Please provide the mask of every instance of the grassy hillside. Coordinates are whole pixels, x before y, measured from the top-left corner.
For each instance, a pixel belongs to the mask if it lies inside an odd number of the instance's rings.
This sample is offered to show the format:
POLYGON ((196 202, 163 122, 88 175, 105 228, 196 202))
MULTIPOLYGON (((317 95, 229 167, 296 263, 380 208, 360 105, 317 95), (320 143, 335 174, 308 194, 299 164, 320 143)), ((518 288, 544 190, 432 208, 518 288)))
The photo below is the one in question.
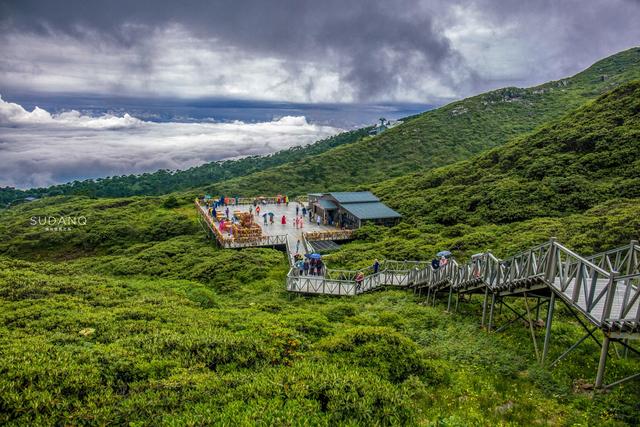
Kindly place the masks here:
POLYGON ((182 171, 171 172, 165 170, 139 175, 118 176, 93 180, 75 181, 71 183, 42 188, 33 189, 25 191, 12 188, 0 188, 0 208, 21 201, 26 197, 46 197, 62 195, 83 195, 93 197, 126 197, 138 195, 160 195, 193 188, 252 173, 318 154, 339 146, 352 143, 366 136, 371 127, 341 133, 305 146, 298 146, 269 155, 263 156, 252 156, 240 159, 209 163, 182 171))
POLYGON ((635 81, 608 93, 560 119, 546 125, 531 135, 515 139, 504 146, 492 149, 468 160, 428 172, 412 174, 373 185, 371 189, 391 206, 403 214, 404 222, 394 229, 376 228, 360 230, 362 240, 349 245, 332 257, 334 263, 342 265, 369 263, 374 257, 385 257, 430 259, 436 251, 447 248, 462 256, 490 249, 499 256, 506 256, 555 236, 570 247, 585 255, 624 244, 640 236, 640 81, 635 81))
MULTIPOLYGON (((589 339, 553 370, 539 368, 526 325, 518 323, 501 333, 487 334, 478 329, 481 307, 479 298, 462 302, 459 314, 445 314, 443 301, 434 308, 424 305, 421 297, 401 290, 378 292, 351 299, 289 296, 283 288, 287 265, 283 254, 272 249, 218 250, 205 240, 195 222, 195 211, 189 204, 173 207, 160 197, 93 200, 86 197, 56 197, 0 211, 0 423, 20 425, 56 424, 177 425, 455 425, 639 425, 638 382, 629 382, 606 393, 585 392, 581 385, 594 379, 599 348, 589 339), (32 216, 86 215, 88 225, 63 232, 48 232, 29 223, 32 216)), ((501 256, 554 236, 584 254, 640 237, 638 167, 640 160, 640 82, 623 86, 526 137, 519 138, 465 162, 380 183, 373 190, 405 215, 403 223, 391 229, 370 227, 359 230, 359 239, 330 257, 331 265, 366 265, 374 258, 430 258, 437 249, 450 248, 459 256, 490 248, 501 256)), ((571 315, 560 307, 553 327, 550 357, 555 358, 584 333, 571 315)), ((638 358, 610 358, 606 375, 617 378, 639 371, 638 358)), ((498 325, 511 318, 507 309, 495 313, 498 325)))
POLYGON ((318 155, 305 158, 243 177, 208 186, 206 190, 215 193, 266 193, 277 187, 299 195, 308 191, 337 190, 380 181, 420 170, 427 170, 467 158, 488 148, 501 145, 515 136, 523 134, 550 120, 557 118, 619 85, 640 78, 640 48, 633 48, 602 60, 575 76, 526 89, 505 88, 462 100, 422 114, 409 122, 389 130, 374 138, 366 138, 355 143, 339 147, 318 155))

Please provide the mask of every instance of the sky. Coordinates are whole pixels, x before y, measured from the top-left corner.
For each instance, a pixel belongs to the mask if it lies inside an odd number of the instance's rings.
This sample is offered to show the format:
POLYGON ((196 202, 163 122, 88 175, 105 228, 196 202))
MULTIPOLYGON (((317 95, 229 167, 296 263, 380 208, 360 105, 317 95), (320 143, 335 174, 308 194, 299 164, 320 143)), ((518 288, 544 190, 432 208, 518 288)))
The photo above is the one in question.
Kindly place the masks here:
POLYGON ((397 118, 481 92, 505 86, 529 86, 575 74, 603 57, 640 44, 640 0, 533 0, 525 2, 513 0, 322 0, 222 0, 109 0, 0 0, 0 184, 24 188, 108 175, 188 167, 210 161, 252 154, 263 154, 295 145, 305 144, 348 128, 374 122, 379 115, 397 118))

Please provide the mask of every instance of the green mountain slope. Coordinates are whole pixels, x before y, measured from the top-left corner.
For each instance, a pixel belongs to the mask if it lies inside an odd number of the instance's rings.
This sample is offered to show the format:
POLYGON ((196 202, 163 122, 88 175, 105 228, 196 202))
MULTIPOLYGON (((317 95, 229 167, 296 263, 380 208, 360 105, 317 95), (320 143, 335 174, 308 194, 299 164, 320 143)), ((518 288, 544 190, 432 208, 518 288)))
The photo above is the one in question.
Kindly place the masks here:
POLYGON ((369 138, 313 156, 244 177, 205 187, 207 191, 215 193, 227 192, 236 194, 267 193, 275 188, 295 194, 301 194, 307 191, 337 190, 379 181, 413 172, 445 165, 464 159, 485 149, 503 144, 513 137, 530 131, 545 122, 559 117, 618 85, 640 78, 640 48, 633 48, 602 60, 575 76, 526 89, 505 88, 462 100, 422 114, 409 122, 389 130, 374 138, 369 138))
POLYGON ((263 156, 252 156, 240 159, 209 163, 182 171, 173 172, 165 170, 137 175, 117 176, 93 180, 75 181, 71 183, 27 190, 19 190, 12 188, 0 188, 0 207, 23 201, 25 197, 47 197, 61 195, 84 195, 92 197, 125 197, 137 195, 160 195, 193 188, 259 171, 318 154, 339 146, 352 143, 366 137, 371 127, 341 133, 305 146, 298 146, 269 155, 263 156))
POLYGON ((366 260, 381 256, 429 258, 441 248, 450 248, 460 255, 492 249, 500 256, 505 256, 556 236, 566 244, 585 255, 623 244, 640 237, 640 112, 640 80, 615 89, 560 119, 549 123, 530 135, 517 138, 503 146, 489 150, 468 160, 426 172, 413 174, 376 184, 371 189, 391 206, 403 214, 405 222, 394 229, 378 229, 361 232, 366 236, 375 235, 375 242, 358 242, 334 257, 341 262, 355 259, 366 260))
MULTIPOLYGON (((292 425, 638 425, 640 382, 629 382, 606 393, 588 393, 579 386, 594 378, 599 347, 588 339, 552 370, 539 367, 527 325, 516 323, 501 333, 483 333, 477 328, 482 308, 478 298, 462 302, 460 312, 444 314, 445 303, 432 308, 414 293, 392 289, 348 299, 326 297, 294 298, 285 291, 283 282, 288 266, 282 253, 271 249, 219 250, 203 238, 190 203, 171 208, 160 196, 96 200, 81 196, 59 197, 16 206, 0 213, 0 424, 19 425, 65 424, 166 425, 292 425), (53 233, 30 223, 31 216, 87 215, 87 225, 53 233)), ((373 190, 406 215, 403 223, 391 229, 368 227, 359 231, 360 239, 330 256, 330 265, 368 265, 375 257, 430 258, 436 249, 451 248, 457 257, 490 248, 500 257, 554 235, 584 254, 640 236, 638 168, 640 160, 640 81, 624 85, 525 137, 521 137, 464 162, 375 184, 373 190)), ((569 312, 558 309, 549 356, 556 357, 585 333, 569 312)), ((611 358, 606 372, 619 378, 638 372, 638 358, 611 358)), ((495 323, 504 325, 512 316, 507 309, 495 312, 495 323)))

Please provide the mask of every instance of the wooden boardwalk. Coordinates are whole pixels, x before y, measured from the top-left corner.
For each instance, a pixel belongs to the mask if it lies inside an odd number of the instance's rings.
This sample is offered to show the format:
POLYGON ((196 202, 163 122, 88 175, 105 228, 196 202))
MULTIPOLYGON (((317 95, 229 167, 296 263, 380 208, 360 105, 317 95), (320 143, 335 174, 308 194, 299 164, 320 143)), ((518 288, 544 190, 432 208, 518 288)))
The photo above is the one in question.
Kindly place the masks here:
POLYGON ((205 232, 223 248, 268 247, 280 247, 285 248, 288 255, 289 262, 292 263, 293 255, 297 252, 302 254, 311 249, 304 244, 305 240, 310 241, 335 240, 337 241, 351 239, 352 230, 341 230, 335 227, 323 224, 318 225, 315 219, 310 220, 308 216, 304 216, 302 228, 296 228, 294 222, 297 207, 300 216, 302 212, 302 204, 297 201, 291 201, 287 204, 275 202, 275 198, 267 198, 268 203, 259 205, 261 209, 260 215, 255 215, 255 208, 252 203, 253 199, 241 198, 238 205, 221 206, 217 210, 224 212, 228 207, 230 215, 235 211, 249 212, 250 208, 254 212, 255 222, 262 227, 262 235, 258 237, 237 238, 219 230, 217 221, 209 215, 207 207, 202 205, 199 200, 195 200, 195 204, 198 214, 198 218, 205 232), (262 214, 274 213, 274 221, 272 225, 269 220, 265 226, 262 214), (281 223, 282 216, 286 217, 286 224, 281 223))
MULTIPOLYGON (((438 295, 448 295, 447 310, 451 310, 453 296, 456 295, 456 309, 461 295, 468 294, 484 295, 481 325, 489 330, 493 329, 494 309, 497 303, 503 304, 518 316, 499 330, 520 319, 533 324, 528 304, 526 314, 517 312, 505 302, 505 297, 525 297, 525 305, 529 296, 537 300, 536 310, 547 303, 547 315, 544 342, 540 361, 543 365, 547 356, 556 299, 564 303, 580 322, 588 333, 553 362, 552 367, 587 338, 592 337, 595 330, 600 329, 604 336, 595 387, 609 387, 640 376, 637 374, 604 386, 604 373, 610 342, 616 342, 636 354, 640 352, 628 344, 629 340, 640 340, 640 247, 637 242, 587 257, 581 256, 560 244, 554 239, 505 259, 498 259, 489 252, 478 255, 463 264, 452 258, 445 267, 434 270, 428 262, 383 260, 377 273, 370 266, 361 270, 365 276, 359 284, 355 282, 357 270, 336 270, 325 267, 322 275, 302 275, 294 265, 293 255, 297 252, 304 253, 313 250, 308 241, 348 240, 352 238, 352 231, 317 224, 305 217, 303 229, 294 228, 293 221, 298 203, 261 205, 262 213, 274 212, 275 224, 263 226, 263 235, 257 238, 236 239, 219 231, 206 209, 196 200, 199 219, 205 230, 223 248, 237 248, 257 246, 281 247, 286 251, 291 268, 286 278, 286 289, 291 292, 310 295, 353 296, 379 289, 390 287, 403 288, 427 294, 427 301, 435 301, 438 295), (589 329, 579 316, 587 319, 593 326, 589 329), (280 224, 281 215, 286 215, 287 224, 280 224)), ((230 211, 239 210, 248 211, 252 204, 229 206, 230 211)), ((532 336, 535 344, 535 335, 532 328, 532 336)), ((240 199, 250 204, 250 199, 240 199)))
MULTIPOLYGON (((548 299, 548 305, 544 347, 541 358, 542 364, 547 356, 555 299, 559 298, 571 311, 584 317, 595 327, 590 330, 584 324, 587 334, 570 351, 587 338, 592 337, 594 329, 600 329, 604 335, 598 373, 595 383, 596 387, 603 387, 605 365, 610 341, 616 342, 634 352, 638 351, 628 345, 628 340, 640 340, 640 247, 637 241, 601 254, 582 257, 552 239, 547 243, 535 247, 506 259, 498 259, 490 253, 482 254, 461 265, 453 258, 448 265, 435 271, 428 263, 401 261, 384 261, 376 274, 368 268, 362 283, 357 284, 354 279, 356 271, 335 270, 327 269, 325 276, 301 276, 293 267, 286 278, 287 291, 305 294, 318 294, 342 296, 352 296, 389 286, 411 289, 415 292, 427 292, 427 298, 435 299, 438 294, 448 295, 448 309, 451 310, 452 296, 468 293, 484 294, 482 325, 492 330, 495 303, 507 297, 530 297, 548 299)), ((610 384, 615 385, 632 378, 638 378, 640 374, 610 384)), ((521 314, 514 320, 523 319, 525 315, 521 314)))

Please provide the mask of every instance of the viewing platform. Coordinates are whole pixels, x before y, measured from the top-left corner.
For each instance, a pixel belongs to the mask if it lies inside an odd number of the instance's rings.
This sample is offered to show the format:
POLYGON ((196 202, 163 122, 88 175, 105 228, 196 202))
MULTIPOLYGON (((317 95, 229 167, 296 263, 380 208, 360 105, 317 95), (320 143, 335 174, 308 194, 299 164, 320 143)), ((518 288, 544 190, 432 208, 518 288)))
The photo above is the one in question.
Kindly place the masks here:
POLYGON ((216 208, 216 213, 222 213, 223 229, 220 228, 221 220, 211 216, 211 199, 207 200, 200 198, 195 200, 199 221, 209 237, 216 240, 217 244, 222 248, 273 247, 287 250, 290 259, 294 254, 312 251, 309 241, 344 241, 353 239, 353 231, 326 224, 321 218, 319 225, 315 214, 310 219, 304 198, 278 202, 278 197, 259 197, 257 198, 229 198, 226 205, 221 205, 216 208), (251 234, 242 234, 239 217, 251 213, 251 234), (295 217, 302 218, 302 226, 296 226, 295 217), (237 231, 227 225, 238 224, 237 231), (260 206, 260 212, 256 213, 256 208, 260 206), (286 224, 281 223, 284 215, 286 224), (228 208, 229 218, 225 215, 228 208), (303 207, 307 214, 303 215, 303 207), (273 215, 273 223, 269 217, 273 215))

